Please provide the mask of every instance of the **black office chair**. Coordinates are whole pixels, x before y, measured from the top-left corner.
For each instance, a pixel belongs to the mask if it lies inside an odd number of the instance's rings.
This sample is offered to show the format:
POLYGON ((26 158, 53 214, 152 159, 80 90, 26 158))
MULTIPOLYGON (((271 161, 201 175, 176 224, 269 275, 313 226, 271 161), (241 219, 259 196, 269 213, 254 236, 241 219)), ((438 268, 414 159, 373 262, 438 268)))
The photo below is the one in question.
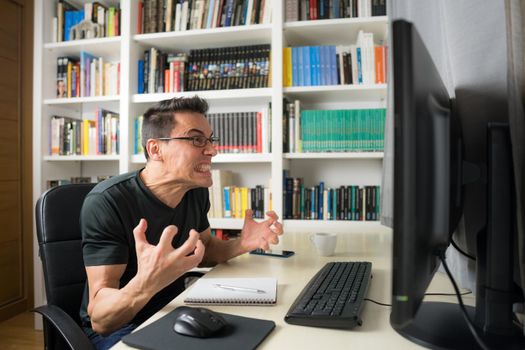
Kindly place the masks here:
MULTIPOLYGON (((55 187, 42 194, 36 205, 36 220, 37 236, 39 244, 39 253, 43 266, 45 286, 48 304, 32 310, 42 314, 44 322, 44 339, 46 349, 53 349, 94 350, 93 345, 80 327, 80 320, 79 311, 86 279, 86 274, 82 256, 81 241, 81 234, 79 222, 81 208, 85 197, 96 184, 72 184, 55 187)), ((185 282, 203 275, 202 273, 189 271, 184 276, 185 282)))
POLYGON ((44 339, 46 349, 55 349, 94 350, 93 345, 80 327, 80 320, 79 311, 86 279, 86 274, 82 256, 81 241, 81 234, 79 222, 81 208, 84 200, 95 184, 71 184, 52 188, 44 193, 36 203, 36 226, 39 245, 39 253, 43 267, 45 287, 48 304, 33 310, 43 315, 44 325, 44 339))

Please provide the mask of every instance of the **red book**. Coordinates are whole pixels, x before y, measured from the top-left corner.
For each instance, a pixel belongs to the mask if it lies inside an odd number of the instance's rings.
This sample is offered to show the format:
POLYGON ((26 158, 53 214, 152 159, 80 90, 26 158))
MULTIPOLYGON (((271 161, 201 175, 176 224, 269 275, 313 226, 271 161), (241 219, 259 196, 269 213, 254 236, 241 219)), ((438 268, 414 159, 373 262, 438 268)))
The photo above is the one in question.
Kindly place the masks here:
POLYGON ((137 26, 137 34, 142 34, 143 16, 143 6, 144 6, 142 1, 139 1, 138 3, 138 7, 137 26))
POLYGON ((262 112, 257 112, 256 121, 256 152, 258 153, 262 153, 262 112))
POLYGON ((375 83, 377 84, 381 84, 385 83, 385 70, 384 51, 384 47, 382 46, 375 46, 374 50, 375 54, 375 71, 376 79, 375 83))
POLYGON ((165 69, 164 72, 164 92, 171 92, 170 89, 170 71, 169 69, 165 69))

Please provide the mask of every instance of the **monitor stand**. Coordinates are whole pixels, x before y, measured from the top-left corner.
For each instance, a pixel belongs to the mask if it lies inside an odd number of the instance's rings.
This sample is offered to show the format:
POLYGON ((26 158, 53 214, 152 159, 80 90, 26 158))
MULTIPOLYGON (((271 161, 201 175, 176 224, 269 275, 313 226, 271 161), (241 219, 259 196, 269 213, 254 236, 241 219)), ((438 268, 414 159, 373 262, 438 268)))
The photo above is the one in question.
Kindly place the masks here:
MULTIPOLYGON (((415 318, 410 325, 402 329, 397 330, 400 334, 411 341, 431 349, 438 349, 479 350, 480 348, 468 327, 465 319, 458 304, 442 302, 423 302, 419 308, 415 318)), ((492 349, 525 349, 525 339, 517 326, 516 333, 508 336, 489 334, 483 334, 479 328, 476 328, 481 339, 492 349)), ((475 307, 465 306, 471 319, 474 320, 475 307)))

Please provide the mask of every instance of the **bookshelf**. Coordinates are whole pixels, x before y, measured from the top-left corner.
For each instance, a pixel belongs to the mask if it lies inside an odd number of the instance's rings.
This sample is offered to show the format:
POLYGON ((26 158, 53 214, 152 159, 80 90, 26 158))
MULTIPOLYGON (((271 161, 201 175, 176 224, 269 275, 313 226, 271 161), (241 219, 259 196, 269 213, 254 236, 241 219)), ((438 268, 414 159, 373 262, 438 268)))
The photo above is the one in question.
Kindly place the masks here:
MULTIPOLYGON (((209 101, 211 113, 258 111, 272 103, 271 135, 273 152, 265 154, 219 154, 213 161, 215 168, 232 170, 235 174, 236 185, 254 187, 261 184, 271 188, 273 209, 282 217, 283 207, 283 170, 288 169, 291 175, 304 177, 306 182, 313 184, 322 181, 331 186, 347 184, 366 185, 380 185, 383 153, 283 153, 282 136, 283 97, 293 100, 299 99, 304 107, 311 109, 386 108, 386 84, 283 87, 283 46, 348 45, 355 42, 359 29, 374 33, 374 38, 387 39, 387 16, 364 18, 329 19, 313 21, 284 22, 284 2, 273 0, 272 23, 220 28, 192 30, 177 32, 137 34, 138 1, 106 0, 105 5, 120 5, 120 36, 53 43, 51 23, 56 11, 55 1, 40 1, 35 3, 33 122, 34 143, 33 156, 33 197, 35 202, 46 188, 46 181, 52 179, 84 176, 115 175, 144 167, 144 156, 133 154, 134 120, 156 102, 178 96, 192 96, 197 94, 209 101), (264 88, 193 92, 138 94, 138 61, 146 50, 153 47, 166 50, 187 52, 192 49, 247 45, 271 44, 271 87, 264 88), (49 120, 54 114, 78 118, 87 113, 92 113, 101 107, 120 114, 119 155, 85 155, 51 156, 49 152, 49 120), (120 95, 65 98, 56 98, 57 58, 61 56, 78 56, 82 50, 120 64, 120 95)), ((284 220, 285 230, 296 231, 328 230, 341 232, 379 226, 378 222, 364 222, 316 220, 284 220)), ((35 253, 35 301, 38 306, 44 301, 39 259, 35 253)), ((242 219, 210 219, 213 228, 242 229, 242 219)), ((80 7, 84 1, 74 0, 70 2, 80 7)))

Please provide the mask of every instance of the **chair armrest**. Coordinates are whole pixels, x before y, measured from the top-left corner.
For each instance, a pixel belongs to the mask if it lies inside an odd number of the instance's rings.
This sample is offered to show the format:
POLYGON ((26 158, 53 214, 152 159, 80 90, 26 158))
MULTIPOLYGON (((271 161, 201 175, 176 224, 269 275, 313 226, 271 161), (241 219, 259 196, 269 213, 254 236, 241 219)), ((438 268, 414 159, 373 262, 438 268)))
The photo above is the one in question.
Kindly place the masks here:
POLYGON ((66 312, 54 305, 44 305, 31 310, 40 314, 53 326, 71 348, 75 350, 95 350, 93 345, 87 336, 78 325, 66 312))

